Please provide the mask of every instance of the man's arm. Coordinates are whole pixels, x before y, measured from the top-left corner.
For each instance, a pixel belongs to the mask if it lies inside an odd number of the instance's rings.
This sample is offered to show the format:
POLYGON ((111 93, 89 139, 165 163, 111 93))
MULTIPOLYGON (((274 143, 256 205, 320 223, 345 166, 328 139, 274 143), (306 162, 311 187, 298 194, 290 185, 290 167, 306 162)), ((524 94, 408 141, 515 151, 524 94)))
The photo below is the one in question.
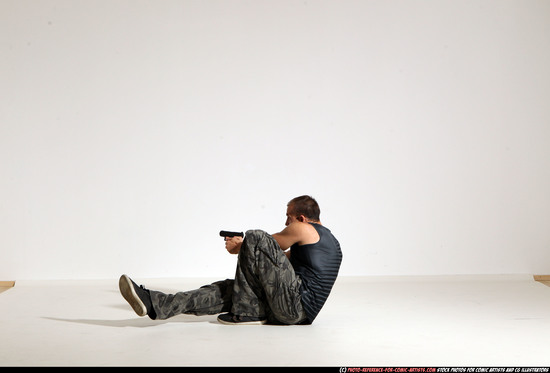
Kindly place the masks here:
MULTIPOLYGON (((302 244, 310 239, 311 233, 311 228, 316 233, 314 228, 308 223, 300 222, 294 222, 285 227, 281 232, 273 234, 273 238, 277 241, 282 250, 285 251, 293 245, 297 243, 302 244)), ((317 237, 318 240, 318 234, 317 237)))
MULTIPOLYGON (((315 229, 309 223, 303 222, 292 222, 280 232, 272 235, 283 251, 287 251, 291 246, 297 243, 301 245, 314 243, 319 240, 319 236, 315 229)), ((225 246, 227 251, 231 254, 238 254, 244 238, 238 237, 225 237, 225 246)), ((286 252, 285 253, 288 257, 290 253, 286 252)))

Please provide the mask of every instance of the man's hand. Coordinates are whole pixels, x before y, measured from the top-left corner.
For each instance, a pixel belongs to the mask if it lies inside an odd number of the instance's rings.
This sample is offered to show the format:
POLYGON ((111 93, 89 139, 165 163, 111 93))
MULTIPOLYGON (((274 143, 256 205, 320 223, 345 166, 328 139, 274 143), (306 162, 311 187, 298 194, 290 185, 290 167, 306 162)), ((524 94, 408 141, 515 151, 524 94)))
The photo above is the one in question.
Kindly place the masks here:
POLYGON ((225 247, 227 251, 231 254, 238 254, 240 250, 243 240, 243 238, 239 236, 234 236, 236 237, 225 237, 225 247))

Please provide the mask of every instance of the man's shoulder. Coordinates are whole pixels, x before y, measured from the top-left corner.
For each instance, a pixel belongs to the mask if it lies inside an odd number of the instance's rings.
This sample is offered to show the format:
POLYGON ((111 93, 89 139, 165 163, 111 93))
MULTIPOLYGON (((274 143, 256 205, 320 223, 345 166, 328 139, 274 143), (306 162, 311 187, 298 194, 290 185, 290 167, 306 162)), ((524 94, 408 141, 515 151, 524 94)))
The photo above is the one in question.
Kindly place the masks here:
POLYGON ((298 222, 293 222, 289 224, 286 228, 291 231, 298 232, 308 232, 315 231, 315 227, 311 224, 307 222, 302 222, 296 221, 298 222))
POLYGON ((293 225, 292 229, 294 233, 295 237, 298 237, 297 241, 300 245, 311 244, 318 242, 320 238, 320 236, 317 230, 314 225, 307 222, 295 222, 290 225, 293 225))

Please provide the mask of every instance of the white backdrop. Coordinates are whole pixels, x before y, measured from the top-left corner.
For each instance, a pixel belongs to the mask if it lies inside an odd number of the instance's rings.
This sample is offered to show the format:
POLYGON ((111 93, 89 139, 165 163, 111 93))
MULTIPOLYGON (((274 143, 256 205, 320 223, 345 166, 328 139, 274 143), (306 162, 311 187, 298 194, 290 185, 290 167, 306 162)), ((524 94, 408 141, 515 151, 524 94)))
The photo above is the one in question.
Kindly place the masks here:
POLYGON ((427 1, 156 0, 0 0, 0 280, 110 278, 125 272, 137 277, 233 277, 236 258, 226 253, 217 231, 259 228, 274 233, 284 228, 286 202, 297 195, 312 194, 321 204, 323 222, 339 238, 344 254, 341 275, 401 275, 550 273, 550 2, 545 0, 427 1))

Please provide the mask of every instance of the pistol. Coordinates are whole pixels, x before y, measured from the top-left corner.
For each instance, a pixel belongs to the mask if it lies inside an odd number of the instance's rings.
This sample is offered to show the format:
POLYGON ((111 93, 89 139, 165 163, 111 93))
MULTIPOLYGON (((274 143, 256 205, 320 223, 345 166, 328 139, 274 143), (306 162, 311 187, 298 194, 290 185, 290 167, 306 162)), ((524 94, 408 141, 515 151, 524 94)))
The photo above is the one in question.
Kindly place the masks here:
POLYGON ((223 230, 219 233, 221 237, 234 237, 238 236, 240 237, 244 237, 244 233, 243 232, 239 232, 225 231, 223 230))

